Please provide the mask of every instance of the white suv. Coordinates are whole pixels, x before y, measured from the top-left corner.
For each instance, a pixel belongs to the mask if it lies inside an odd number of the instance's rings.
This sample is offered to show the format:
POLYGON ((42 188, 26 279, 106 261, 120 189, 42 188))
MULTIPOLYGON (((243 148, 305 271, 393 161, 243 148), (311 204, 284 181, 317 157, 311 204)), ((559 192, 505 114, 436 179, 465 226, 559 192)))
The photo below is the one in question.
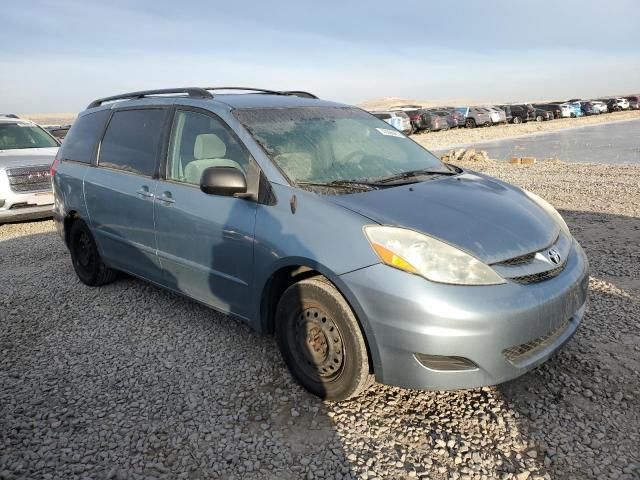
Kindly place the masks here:
POLYGON ((625 98, 619 97, 617 97, 614 99, 617 106, 622 110, 628 110, 630 106, 629 101, 625 98))
POLYGON ((0 223, 50 217, 52 216, 53 198, 49 169, 58 150, 59 142, 42 128, 33 122, 17 118, 12 115, 0 115, 0 223))
POLYGON ((403 111, 373 111, 372 114, 378 118, 384 121, 403 133, 407 135, 413 132, 413 130, 409 116, 403 111))

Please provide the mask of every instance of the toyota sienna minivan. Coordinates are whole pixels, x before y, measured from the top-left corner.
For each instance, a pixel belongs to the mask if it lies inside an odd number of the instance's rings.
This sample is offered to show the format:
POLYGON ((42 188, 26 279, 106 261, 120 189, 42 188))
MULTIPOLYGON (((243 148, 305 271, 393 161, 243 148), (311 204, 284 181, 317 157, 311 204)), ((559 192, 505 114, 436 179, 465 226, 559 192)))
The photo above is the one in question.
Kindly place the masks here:
POLYGON ((446 164, 394 128, 361 109, 318 99, 310 93, 243 89, 184 88, 136 92, 96 100, 76 119, 51 168, 55 197, 54 215, 79 279, 90 287, 106 284, 123 271, 243 320, 260 333, 274 333, 286 365, 302 386, 324 399, 341 400, 356 396, 374 382, 420 389, 459 389, 495 384, 516 378, 548 359, 572 337, 584 316, 589 269, 585 255, 556 210, 539 196, 485 175, 446 164))

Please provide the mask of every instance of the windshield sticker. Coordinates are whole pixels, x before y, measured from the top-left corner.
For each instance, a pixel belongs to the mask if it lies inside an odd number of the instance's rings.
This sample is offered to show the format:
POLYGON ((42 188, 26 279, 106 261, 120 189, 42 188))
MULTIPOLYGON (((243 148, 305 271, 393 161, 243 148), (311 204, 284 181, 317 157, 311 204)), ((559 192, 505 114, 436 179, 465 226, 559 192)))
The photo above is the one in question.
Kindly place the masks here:
POLYGON ((405 138, 404 137, 399 131, 390 129, 380 128, 376 128, 376 130, 380 132, 382 134, 388 136, 392 136, 401 138, 405 138))

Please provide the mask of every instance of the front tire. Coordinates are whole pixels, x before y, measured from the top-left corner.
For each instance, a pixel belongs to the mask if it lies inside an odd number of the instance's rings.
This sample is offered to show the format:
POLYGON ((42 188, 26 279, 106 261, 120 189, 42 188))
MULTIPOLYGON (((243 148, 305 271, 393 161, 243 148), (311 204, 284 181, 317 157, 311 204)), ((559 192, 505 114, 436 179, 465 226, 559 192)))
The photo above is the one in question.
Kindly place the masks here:
POLYGON ((522 119, 518 116, 514 116, 512 120, 513 124, 520 124, 522 123, 522 119))
POLYGON ((292 375, 305 389, 321 398, 334 401, 340 401, 358 396, 373 383, 366 346, 360 327, 354 314, 347 302, 333 285, 323 277, 312 277, 294 284, 285 290, 279 301, 276 313, 276 337, 283 358, 292 375))
POLYGON ((71 255, 73 267, 79 279, 88 286, 100 286, 111 282, 116 279, 117 272, 104 264, 100 256, 94 237, 85 222, 81 220, 77 220, 72 223, 69 238, 69 247, 71 255))
POLYGON ((476 127, 476 123, 474 119, 466 119, 465 123, 465 127, 468 128, 474 128, 476 127))

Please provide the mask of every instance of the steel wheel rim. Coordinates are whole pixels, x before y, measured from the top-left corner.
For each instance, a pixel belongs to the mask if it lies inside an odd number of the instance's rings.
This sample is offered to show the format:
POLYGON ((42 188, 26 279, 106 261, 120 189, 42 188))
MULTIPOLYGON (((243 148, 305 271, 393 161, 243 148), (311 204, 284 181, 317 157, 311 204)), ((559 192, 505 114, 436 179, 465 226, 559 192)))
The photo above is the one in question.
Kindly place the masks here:
POLYGON ((317 307, 311 307, 298 312, 295 317, 292 335, 292 348, 296 362, 307 376, 318 381, 331 381, 340 376, 344 368, 344 343, 340 332, 335 322, 328 313, 317 307))
POLYGON ((78 263, 83 269, 87 269, 92 263, 94 257, 94 253, 93 244, 89 236, 86 232, 82 232, 78 238, 76 245, 76 256, 78 263))

